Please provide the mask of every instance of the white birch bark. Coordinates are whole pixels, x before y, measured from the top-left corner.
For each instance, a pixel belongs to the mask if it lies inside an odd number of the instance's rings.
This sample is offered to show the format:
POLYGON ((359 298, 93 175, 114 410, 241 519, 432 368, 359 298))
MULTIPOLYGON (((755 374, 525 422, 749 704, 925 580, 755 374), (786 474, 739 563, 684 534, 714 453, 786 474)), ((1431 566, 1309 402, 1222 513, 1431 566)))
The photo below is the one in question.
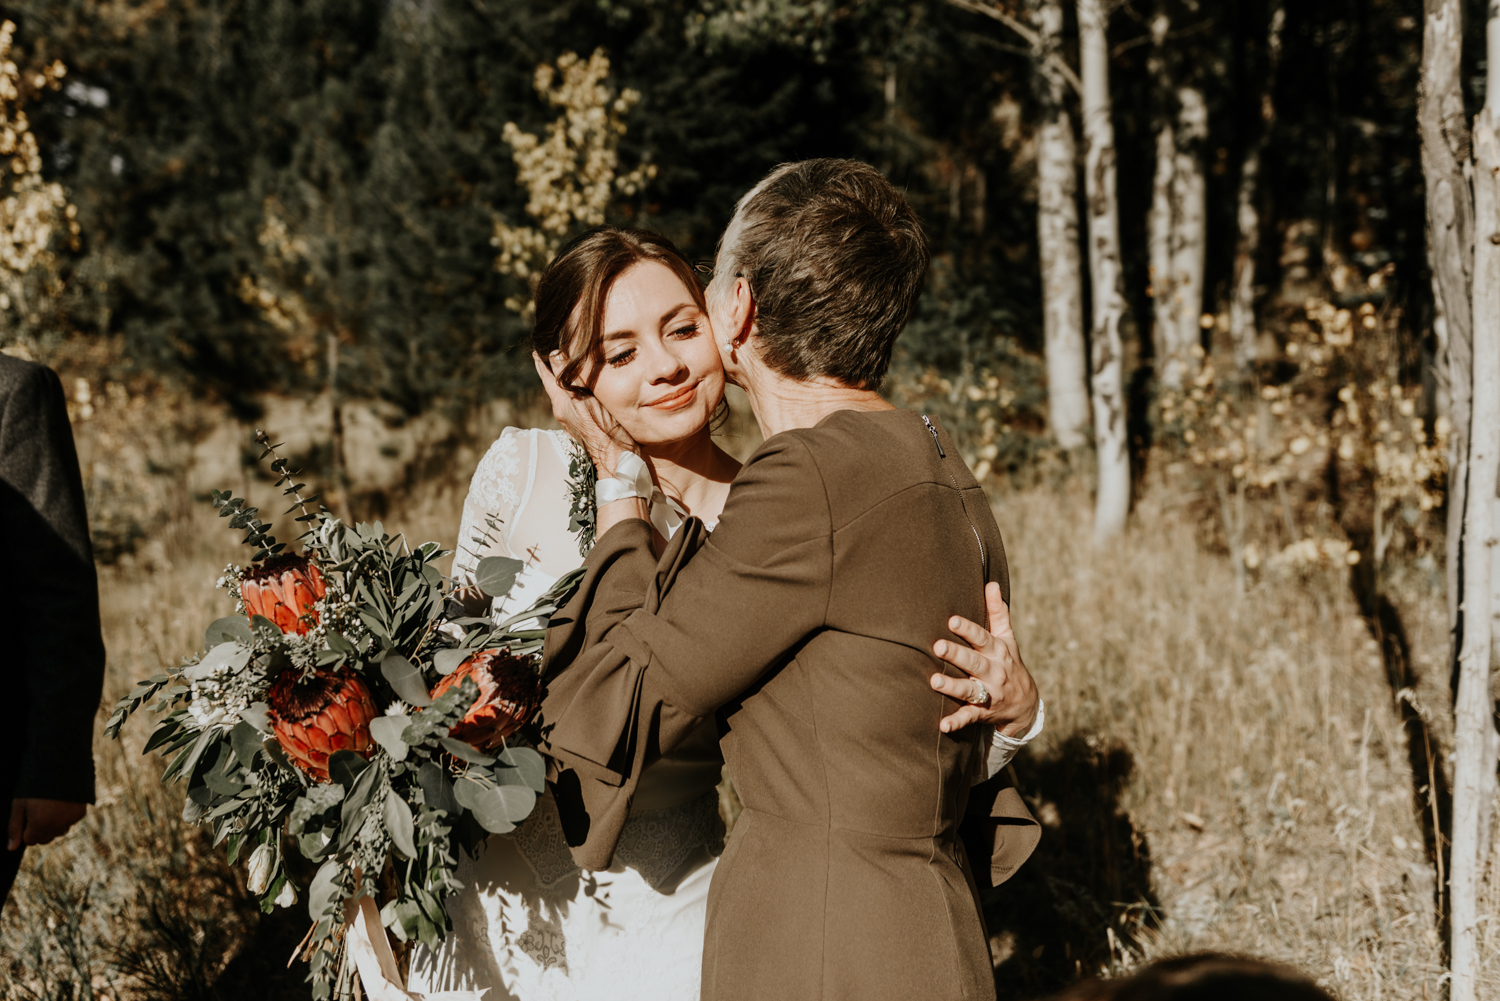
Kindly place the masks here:
MULTIPOLYGON (((1152 345, 1158 376, 1168 355, 1172 333, 1176 328, 1176 304, 1172 276, 1172 240, 1173 222, 1172 199, 1173 175, 1176 162, 1176 135, 1172 115, 1162 115, 1157 126, 1152 194, 1147 220, 1149 290, 1152 301, 1152 345)), ((1166 67, 1165 39, 1171 23, 1165 13, 1159 12, 1151 22, 1152 52, 1148 65, 1148 72, 1158 92, 1164 95, 1170 92, 1170 82, 1166 67)))
POLYGON ((1088 209, 1088 240, 1093 309, 1091 345, 1092 395, 1098 475, 1094 531, 1096 544, 1103 544, 1124 530, 1129 508, 1130 482, 1120 323, 1123 312, 1118 224, 1116 155, 1108 77, 1107 13, 1104 0, 1077 0, 1081 59, 1083 133, 1085 144, 1085 186, 1088 209))
POLYGON ((1157 376, 1163 389, 1178 390, 1197 369, 1199 357, 1194 348, 1199 344, 1205 248, 1206 188, 1202 163, 1202 146, 1207 134, 1207 108, 1201 91, 1192 85, 1174 85, 1169 71, 1166 44, 1171 21, 1163 9, 1151 22, 1152 54, 1148 67, 1155 86, 1162 95, 1170 95, 1176 112, 1161 117, 1156 137, 1152 198, 1148 218, 1148 256, 1153 304, 1152 334, 1157 376))
POLYGON ((1200 320, 1203 309, 1203 282, 1205 257, 1206 187, 1203 166, 1203 144, 1207 136, 1207 107, 1201 91, 1197 87, 1183 86, 1177 92, 1179 109, 1175 130, 1175 144, 1171 186, 1172 229, 1171 244, 1172 327, 1165 357, 1160 367, 1163 385, 1178 389, 1198 370, 1201 336, 1200 320))
POLYGON ((1455 709, 1455 771, 1451 866, 1451 1001, 1472 1001, 1476 998, 1477 946, 1477 895, 1485 861, 1482 853, 1496 787, 1497 734, 1494 725, 1490 683, 1493 651, 1493 588, 1490 578, 1500 526, 1494 523, 1497 488, 1500 483, 1500 135, 1500 0, 1490 1, 1486 29, 1488 62, 1487 103, 1477 120, 1474 136, 1474 227, 1471 413, 1462 558, 1462 608, 1464 623, 1459 659, 1459 683, 1455 709))
POLYGON ((1161 363, 1168 355, 1171 332, 1176 327, 1175 298, 1172 279, 1172 186, 1176 141, 1172 122, 1169 118, 1160 125, 1156 138, 1152 196, 1148 217, 1148 258, 1152 304, 1152 342, 1159 371, 1161 363))
POLYGON ((1062 0, 1032 0, 1029 13, 1040 43, 1036 47, 1042 91, 1043 115, 1037 134, 1038 192, 1038 236, 1043 292, 1045 356, 1048 385, 1048 416, 1051 434, 1063 448, 1072 449, 1085 445, 1089 413, 1082 307, 1083 298, 1076 195, 1077 159, 1073 127, 1066 106, 1066 82, 1054 63, 1063 24, 1062 0))
POLYGON ((1281 48, 1281 33, 1285 18, 1284 6, 1277 0, 1272 8, 1267 39, 1267 77, 1261 99, 1261 131, 1247 151, 1242 167, 1237 200, 1237 226, 1238 232, 1230 310, 1230 330, 1236 368, 1244 374, 1255 361, 1258 331, 1255 310, 1256 259, 1260 243, 1260 219, 1257 203, 1260 162, 1276 117, 1272 97, 1281 48))
POLYGON ((1471 291, 1473 260, 1473 213, 1469 180, 1469 144, 1461 86, 1462 0, 1426 0, 1418 118, 1427 202, 1429 249, 1432 264, 1434 297, 1441 320, 1442 341, 1438 375, 1448 388, 1450 421, 1447 530, 1445 566, 1450 627, 1459 638, 1463 523, 1466 497, 1471 355, 1471 291))
POLYGON ((1254 308, 1255 296, 1255 257, 1259 250, 1260 216, 1256 205, 1261 151, 1257 144, 1246 156, 1242 166, 1236 213, 1238 234, 1230 312, 1230 329, 1236 370, 1246 373, 1256 358, 1258 332, 1254 308))

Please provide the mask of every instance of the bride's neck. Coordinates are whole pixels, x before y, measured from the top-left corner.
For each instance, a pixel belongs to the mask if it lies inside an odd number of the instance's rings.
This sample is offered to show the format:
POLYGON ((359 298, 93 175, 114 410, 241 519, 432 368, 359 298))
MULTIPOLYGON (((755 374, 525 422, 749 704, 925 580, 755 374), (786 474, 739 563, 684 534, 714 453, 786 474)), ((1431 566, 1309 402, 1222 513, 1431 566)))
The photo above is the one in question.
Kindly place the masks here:
POLYGON ((714 522, 727 494, 729 484, 738 472, 739 464, 715 444, 707 427, 694 436, 680 441, 642 445, 642 454, 651 466, 658 482, 664 492, 678 501, 691 513, 714 522))

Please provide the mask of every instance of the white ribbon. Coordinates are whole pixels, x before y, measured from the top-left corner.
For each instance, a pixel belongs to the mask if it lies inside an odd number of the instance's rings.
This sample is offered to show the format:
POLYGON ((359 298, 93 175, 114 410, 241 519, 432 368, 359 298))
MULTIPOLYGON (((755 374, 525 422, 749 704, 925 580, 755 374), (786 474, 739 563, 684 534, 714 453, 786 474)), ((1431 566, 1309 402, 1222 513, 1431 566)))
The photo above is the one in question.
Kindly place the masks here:
POLYGON ((373 1001, 482 1001, 488 987, 477 991, 447 991, 431 993, 417 993, 406 990, 373 900, 367 896, 347 901, 345 906, 346 920, 349 925, 345 945, 356 967, 366 996, 373 1001))
POLYGON ((655 485, 649 467, 639 456, 632 452, 624 452, 617 462, 614 479, 600 478, 595 484, 596 503, 601 506, 614 501, 636 497, 648 500, 651 523, 663 537, 670 539, 686 520, 687 512, 676 502, 655 485))

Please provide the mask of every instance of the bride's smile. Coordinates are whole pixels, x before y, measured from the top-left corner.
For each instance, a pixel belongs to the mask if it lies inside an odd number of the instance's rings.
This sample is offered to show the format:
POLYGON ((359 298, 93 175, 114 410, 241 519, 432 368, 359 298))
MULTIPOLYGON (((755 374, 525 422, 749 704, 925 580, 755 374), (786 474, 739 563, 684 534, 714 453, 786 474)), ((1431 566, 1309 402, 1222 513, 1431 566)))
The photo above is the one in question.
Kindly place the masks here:
POLYGON ((636 442, 648 449, 701 435, 723 397, 725 377, 707 316, 676 272, 657 261, 645 260, 628 267, 609 287, 601 320, 602 363, 584 372, 584 382, 598 401, 636 442))
POLYGON ((644 405, 652 408, 667 411, 674 411, 690 405, 696 397, 697 384, 695 383, 674 391, 666 397, 644 405))

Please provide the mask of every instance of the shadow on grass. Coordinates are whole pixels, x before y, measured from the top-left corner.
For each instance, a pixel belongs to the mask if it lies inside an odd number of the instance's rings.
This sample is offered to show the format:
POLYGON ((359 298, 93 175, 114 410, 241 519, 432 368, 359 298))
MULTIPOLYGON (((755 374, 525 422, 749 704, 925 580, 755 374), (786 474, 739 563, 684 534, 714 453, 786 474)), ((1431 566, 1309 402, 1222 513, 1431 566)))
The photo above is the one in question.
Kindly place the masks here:
POLYGON ((1074 734, 1048 757, 1023 756, 1014 766, 1016 784, 1045 828, 1038 849, 1015 877, 992 892, 986 902, 986 915, 995 951, 997 992, 1001 999, 1029 998, 1050 992, 1113 963, 1119 942, 1130 943, 1141 928, 1154 923, 1160 914, 1150 884, 1152 862, 1146 840, 1120 805, 1120 798, 1135 767, 1134 757, 1125 745, 1088 734, 1074 734))
MULTIPOLYGON (((1074 734, 1048 757, 1026 755, 1013 766, 1016 784, 1045 828, 1039 847, 1017 875, 988 895, 985 911, 995 951, 997 992, 1001 1000, 1039 997, 1112 965, 1119 951, 1109 940, 1131 944, 1138 930, 1155 922, 1160 912, 1149 885, 1152 863, 1148 846, 1118 802, 1135 768, 1134 756, 1124 745, 1087 734, 1074 734)), ((286 970, 286 962, 308 929, 307 909, 301 904, 260 917, 250 940, 243 943, 213 987, 217 1001, 306 1001, 305 964, 299 961, 286 970)))
MULTIPOLYGON (((1363 618, 1380 651, 1388 685, 1395 698, 1406 739, 1412 786, 1412 807, 1421 824, 1427 861, 1441 874, 1448 870, 1449 844, 1443 832, 1451 830, 1452 795, 1440 755, 1438 743, 1417 707, 1414 695, 1420 680, 1412 661, 1407 633, 1397 607, 1379 588, 1379 574, 1366 539, 1351 535, 1365 557, 1350 570, 1351 589, 1363 618)), ((1443 892, 1445 880, 1439 874, 1428 887, 1442 943, 1449 940, 1447 901, 1443 892)))

